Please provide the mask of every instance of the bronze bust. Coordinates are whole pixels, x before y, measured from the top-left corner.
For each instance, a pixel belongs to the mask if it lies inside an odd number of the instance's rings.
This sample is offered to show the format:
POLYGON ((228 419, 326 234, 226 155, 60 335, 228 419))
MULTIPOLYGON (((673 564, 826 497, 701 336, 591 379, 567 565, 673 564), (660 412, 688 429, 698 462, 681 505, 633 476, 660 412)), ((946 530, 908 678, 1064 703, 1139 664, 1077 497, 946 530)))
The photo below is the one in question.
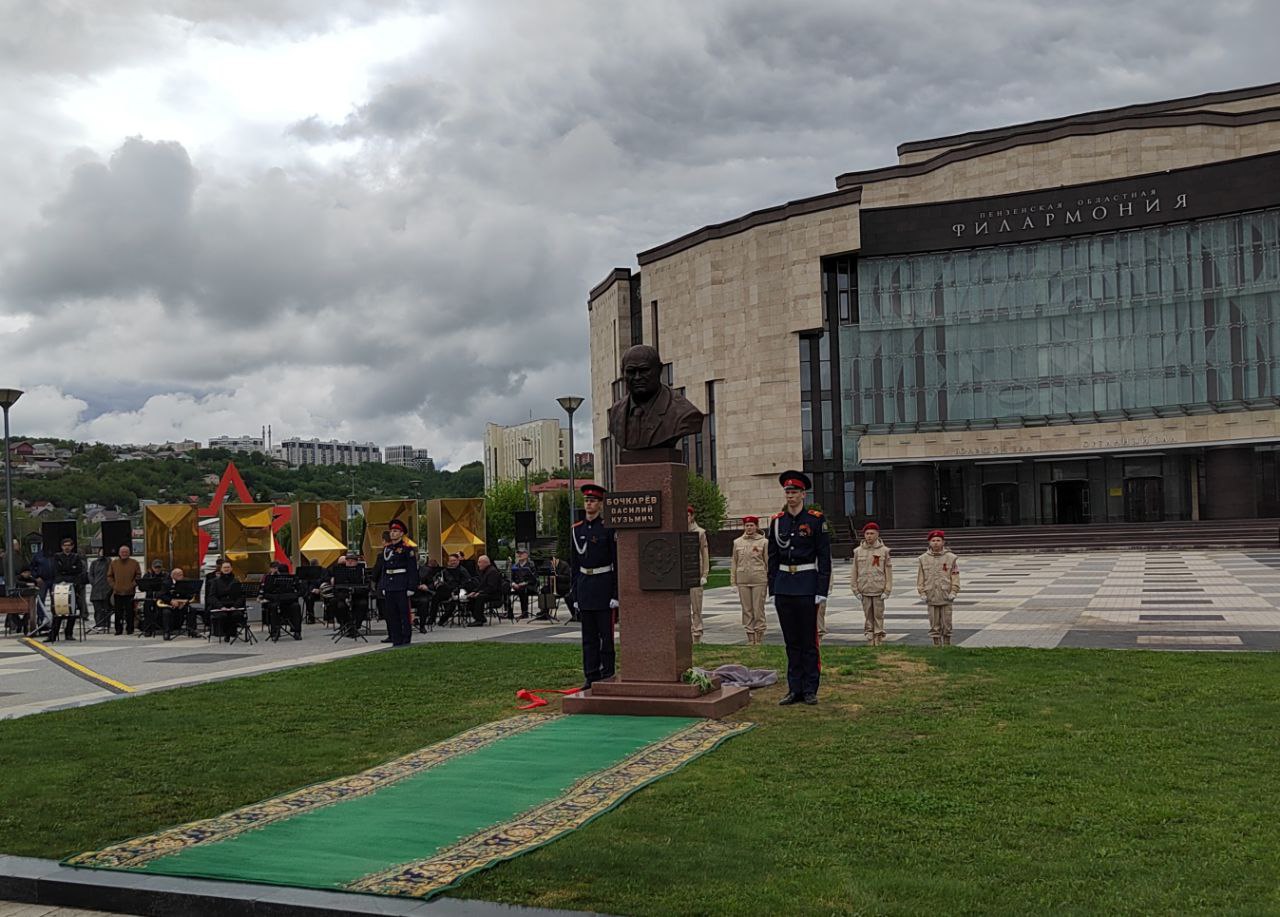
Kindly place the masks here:
POLYGON ((621 450, 636 450, 674 446, 685 436, 702 431, 704 414, 690 402, 661 381, 662 363, 656 348, 646 345, 637 345, 628 349, 623 356, 621 369, 629 394, 613 404, 609 411, 609 433, 621 450))

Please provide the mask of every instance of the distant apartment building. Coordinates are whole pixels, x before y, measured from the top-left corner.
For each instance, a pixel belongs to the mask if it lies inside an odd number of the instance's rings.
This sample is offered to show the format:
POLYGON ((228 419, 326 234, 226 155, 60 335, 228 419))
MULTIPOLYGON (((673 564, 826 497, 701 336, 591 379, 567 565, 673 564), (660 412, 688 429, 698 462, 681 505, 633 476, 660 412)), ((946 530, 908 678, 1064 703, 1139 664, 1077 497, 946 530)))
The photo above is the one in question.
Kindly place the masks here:
POLYGON ((282 441, 280 448, 284 459, 292 468, 304 465, 355 465, 382 462, 381 448, 375 443, 340 442, 335 440, 323 441, 312 439, 289 438, 282 441))
POLYGON ((396 445, 384 447, 384 460, 387 465, 425 469, 433 467, 433 462, 428 453, 428 449, 421 449, 408 445, 396 445))
POLYGON ((220 448, 239 453, 266 452, 264 440, 261 436, 221 436, 209 438, 209 448, 220 448))
POLYGON ((521 479, 525 471, 518 459, 530 457, 529 472, 551 472, 567 465, 569 455, 568 430, 553 419, 540 419, 510 426, 503 426, 491 423, 487 424, 484 441, 485 488, 501 480, 521 479))

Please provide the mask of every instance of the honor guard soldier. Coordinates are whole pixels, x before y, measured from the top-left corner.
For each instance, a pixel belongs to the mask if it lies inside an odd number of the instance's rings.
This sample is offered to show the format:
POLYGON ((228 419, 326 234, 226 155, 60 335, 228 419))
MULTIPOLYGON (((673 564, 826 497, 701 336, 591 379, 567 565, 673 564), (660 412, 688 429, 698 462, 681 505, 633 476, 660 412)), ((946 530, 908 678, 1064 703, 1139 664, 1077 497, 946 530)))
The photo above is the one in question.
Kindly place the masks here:
POLYGON ((616 568, 616 537, 613 531, 605 527, 602 516, 604 488, 597 484, 587 483, 580 488, 584 498, 585 519, 575 522, 571 529, 571 602, 581 621, 583 654, 584 691, 596 681, 613 677, 615 673, 615 655, 612 611, 618 607, 618 588, 616 568))
POLYGON ((388 526, 389 542, 384 546, 373 571, 373 578, 377 588, 383 599, 383 609, 389 636, 382 642, 388 642, 395 646, 403 646, 411 643, 410 604, 410 594, 418 586, 416 552, 403 541, 407 528, 401 520, 393 519, 388 526))
POLYGON ((792 470, 778 476, 786 497, 786 508, 772 518, 769 528, 768 563, 768 592, 773 595, 786 646, 788 692, 779 703, 788 706, 801 701, 809 705, 816 704, 819 681, 819 655, 817 639, 817 608, 828 596, 831 574, 830 538, 823 513, 805 507, 805 496, 812 483, 804 473, 792 470))

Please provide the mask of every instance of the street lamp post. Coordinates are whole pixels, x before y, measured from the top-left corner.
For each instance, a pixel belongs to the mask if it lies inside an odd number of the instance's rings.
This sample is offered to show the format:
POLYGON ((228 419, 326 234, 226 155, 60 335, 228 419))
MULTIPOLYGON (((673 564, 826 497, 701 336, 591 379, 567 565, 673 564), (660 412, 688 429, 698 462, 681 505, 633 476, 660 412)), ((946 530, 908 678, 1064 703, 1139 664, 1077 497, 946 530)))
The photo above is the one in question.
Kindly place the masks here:
POLYGON ((530 508, 530 498, 528 468, 533 458, 527 456, 518 458, 519 463, 523 466, 525 496, 524 507, 527 512, 530 508))
POLYGON ((11 389, 0 389, 0 406, 3 410, 4 436, 5 504, 5 594, 15 591, 15 577, 14 566, 11 479, 10 432, 9 423, 9 410, 23 394, 23 390, 11 389))
POLYGON ((575 518, 574 441, 573 414, 580 406, 585 399, 578 396, 564 396, 557 399, 558 403, 566 412, 568 416, 569 448, 568 466, 569 474, 569 522, 571 531, 575 518))

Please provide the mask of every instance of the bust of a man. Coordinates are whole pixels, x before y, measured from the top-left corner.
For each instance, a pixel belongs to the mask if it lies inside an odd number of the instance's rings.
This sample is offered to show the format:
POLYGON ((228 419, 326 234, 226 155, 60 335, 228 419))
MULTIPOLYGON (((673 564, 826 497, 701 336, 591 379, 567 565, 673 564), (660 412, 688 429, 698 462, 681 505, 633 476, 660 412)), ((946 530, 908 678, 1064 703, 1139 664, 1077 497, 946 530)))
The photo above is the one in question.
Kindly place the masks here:
POLYGON ((615 403, 609 410, 609 433, 621 450, 633 450, 672 447, 684 436, 701 432, 704 414, 684 398, 661 381, 662 362, 656 348, 645 345, 635 345, 623 354, 621 370, 629 394, 615 403))

